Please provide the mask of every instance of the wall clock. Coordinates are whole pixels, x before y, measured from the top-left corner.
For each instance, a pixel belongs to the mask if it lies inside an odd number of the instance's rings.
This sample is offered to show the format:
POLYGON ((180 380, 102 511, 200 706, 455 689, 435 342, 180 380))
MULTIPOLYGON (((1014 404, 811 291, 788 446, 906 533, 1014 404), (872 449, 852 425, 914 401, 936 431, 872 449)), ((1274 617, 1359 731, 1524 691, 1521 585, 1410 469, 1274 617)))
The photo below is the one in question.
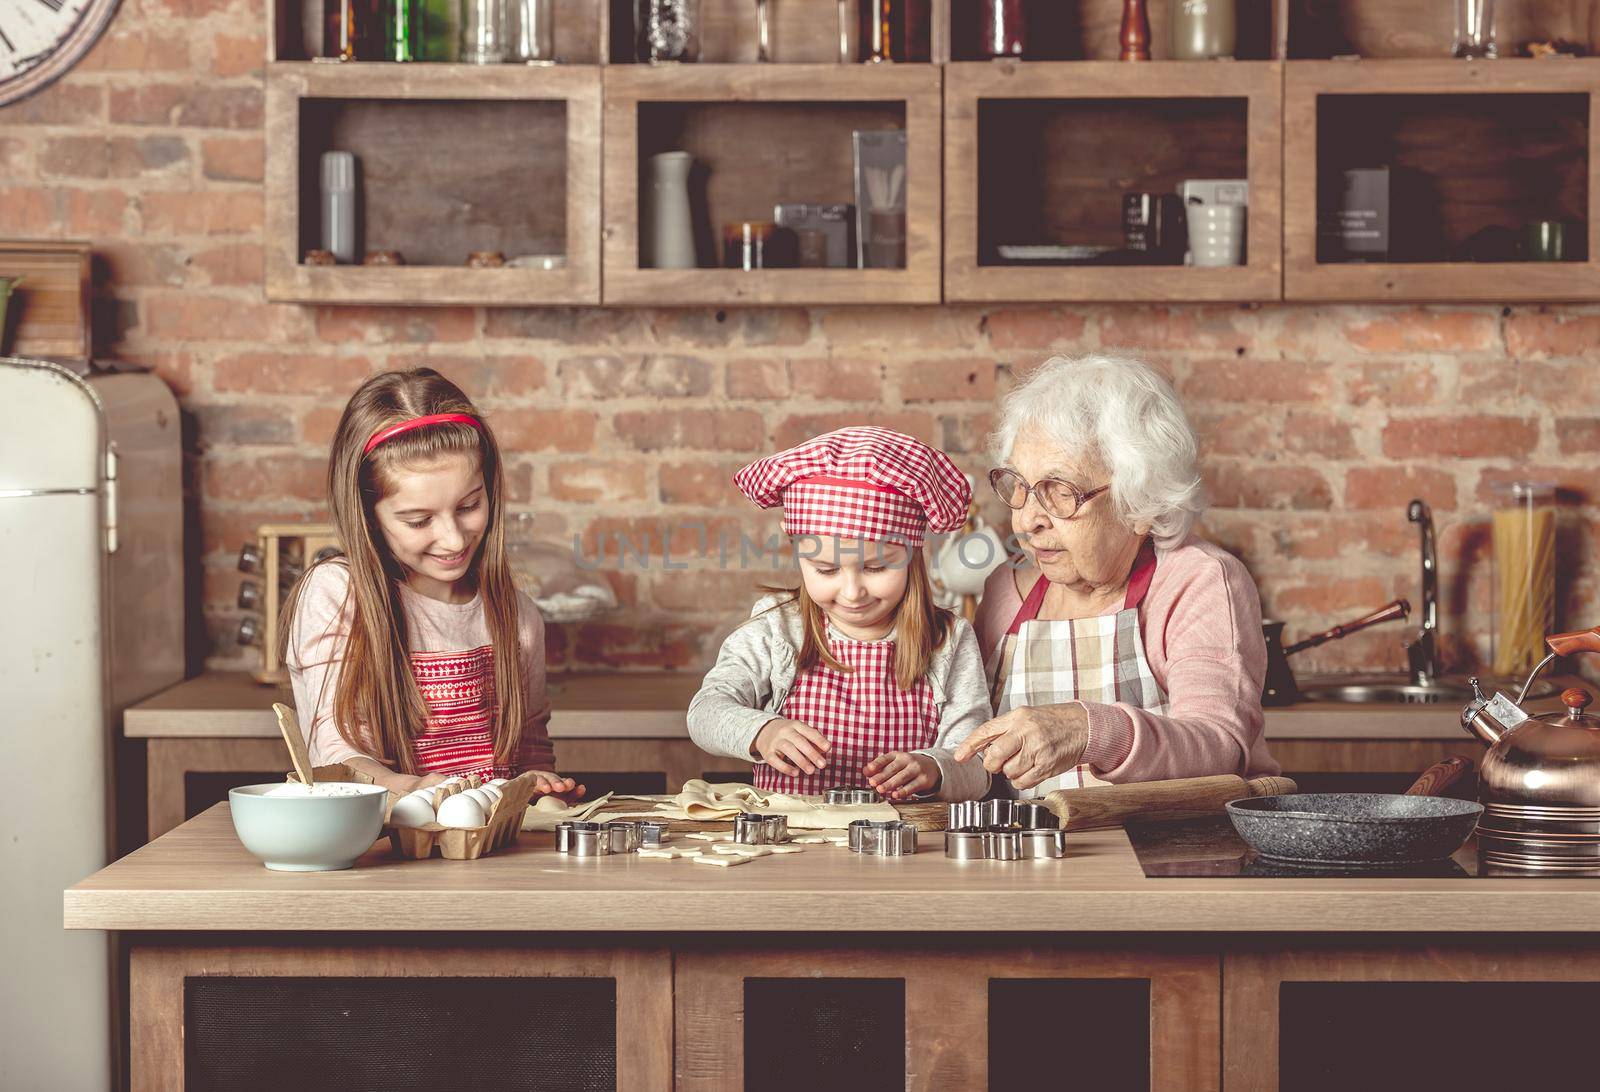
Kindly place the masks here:
POLYGON ((0 106, 20 99, 53 82, 85 56, 114 14, 120 0, 0 0, 0 106))

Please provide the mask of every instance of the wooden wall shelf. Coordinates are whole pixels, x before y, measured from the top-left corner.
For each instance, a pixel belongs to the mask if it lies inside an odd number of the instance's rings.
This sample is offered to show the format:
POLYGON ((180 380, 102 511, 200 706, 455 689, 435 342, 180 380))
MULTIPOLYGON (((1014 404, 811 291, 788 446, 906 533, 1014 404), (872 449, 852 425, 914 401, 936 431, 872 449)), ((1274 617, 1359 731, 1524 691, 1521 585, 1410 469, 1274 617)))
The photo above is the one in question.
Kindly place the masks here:
POLYGON ((490 305, 599 303, 600 295, 600 69, 596 66, 512 66, 276 63, 269 66, 267 80, 266 293, 269 300, 315 303, 481 304, 490 305), (357 152, 363 173, 363 218, 368 238, 359 246, 394 248, 425 264, 309 266, 300 261, 305 250, 318 245, 319 153, 333 147, 357 152), (515 268, 469 269, 462 263, 472 250, 500 250, 509 258, 522 254, 563 253, 566 265, 554 270, 515 268))
POLYGON ((1285 297, 1292 300, 1546 301, 1600 299, 1600 188, 1595 184, 1600 161, 1600 60, 1301 61, 1288 63, 1284 121, 1285 201, 1285 297), (1318 262, 1318 183, 1329 171, 1380 163, 1408 168, 1428 190, 1424 208, 1439 219, 1438 260, 1410 262, 1318 262), (1461 247, 1481 227, 1515 228, 1530 219, 1564 219, 1587 243, 1587 261, 1551 262, 1459 261, 1461 247), (1330 116, 1340 119, 1337 134, 1320 127, 1330 116))
MULTIPOLYGON (((1369 59, 1450 59, 1455 31, 1453 5, 1432 0, 1279 0, 1284 3, 1288 33, 1283 55, 1291 59, 1324 59, 1354 55, 1369 59)), ((1564 39, 1584 46, 1591 54, 1600 48, 1600 20, 1593 0, 1518 0, 1494 5, 1499 55, 1502 60, 1519 58, 1519 45, 1528 40, 1564 39)))
POLYGON ((940 298, 940 67, 929 65, 852 66, 794 65, 612 66, 605 69, 604 301, 613 304, 726 304, 937 303, 940 298), (721 224, 745 218, 770 219, 775 201, 853 202, 851 131, 857 128, 902 128, 907 132, 905 269, 777 269, 746 272, 716 269, 721 224), (639 192, 642 157, 670 146, 691 152, 705 177, 702 227, 698 270, 664 270, 639 268, 639 192))
POLYGON ((946 74, 945 298, 954 301, 1131 300, 1267 300, 1280 298, 1281 122, 1282 65, 1272 62, 1176 62, 1142 65, 1107 62, 1035 63, 951 63, 946 74), (1245 266, 1203 269, 1180 266, 1025 266, 994 264, 993 244, 1009 242, 1121 244, 1121 192, 1142 189, 1171 192, 1183 178, 1247 177, 1250 189, 1245 266), (985 114, 1001 103, 1019 108, 1015 116, 985 114), (1016 240, 1033 219, 1042 238, 1016 240))

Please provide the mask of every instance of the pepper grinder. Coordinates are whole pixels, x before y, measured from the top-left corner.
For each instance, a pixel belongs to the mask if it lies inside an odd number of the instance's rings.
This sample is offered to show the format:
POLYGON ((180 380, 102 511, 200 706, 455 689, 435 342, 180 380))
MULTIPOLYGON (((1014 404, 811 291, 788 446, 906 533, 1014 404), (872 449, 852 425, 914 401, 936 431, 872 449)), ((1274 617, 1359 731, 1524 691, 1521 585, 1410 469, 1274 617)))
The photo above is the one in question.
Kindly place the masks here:
POLYGON ((1121 52, 1120 59, 1124 61, 1147 61, 1151 59, 1149 46, 1151 36, 1145 0, 1124 0, 1120 34, 1121 52))

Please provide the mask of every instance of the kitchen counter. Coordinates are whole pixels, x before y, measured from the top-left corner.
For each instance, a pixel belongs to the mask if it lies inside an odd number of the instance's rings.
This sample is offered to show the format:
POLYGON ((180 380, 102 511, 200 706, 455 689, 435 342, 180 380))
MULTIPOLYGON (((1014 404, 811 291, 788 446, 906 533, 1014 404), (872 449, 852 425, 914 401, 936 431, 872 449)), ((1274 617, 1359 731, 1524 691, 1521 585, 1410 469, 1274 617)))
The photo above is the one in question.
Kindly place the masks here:
MULTIPOLYGON (((130 950, 131 1089, 207 1087, 228 1073, 385 1064, 363 1028, 404 1024, 472 1042, 472 1061, 503 1071, 529 1056, 515 1025, 494 1039, 470 1038, 497 1005, 568 1023, 569 1033, 539 1039, 537 1056, 547 1072, 604 1070, 584 1088, 728 1090, 760 1086, 775 1070, 829 1073, 845 1012, 856 1063, 881 1065, 873 1086, 918 1089, 967 1089, 1018 1083, 1047 1063, 1062 1025, 1115 1061, 1114 1073, 1089 1085, 1207 1092, 1354 1086, 1419 1043, 1445 1041, 1460 1011, 1502 1011, 1553 1023, 1587 1010, 1571 994, 1600 982, 1600 879, 1148 877, 1122 829, 1073 834, 1065 861, 953 862, 936 834, 910 859, 866 859, 827 844, 729 869, 631 857, 569 859, 554 851, 551 835, 525 833, 514 847, 474 862, 401 861, 381 842, 350 871, 290 874, 266 871, 235 840, 225 805, 218 805, 64 892, 67 928, 119 930, 130 950)), ((1517 1056, 1524 1087, 1550 1086, 1584 1059, 1584 1036, 1550 1035, 1537 1056, 1517 1056)), ((1443 1087, 1490 1088, 1498 1071, 1476 1051, 1422 1052, 1443 1087)), ((1185 843, 1155 836, 1154 857, 1185 857, 1185 843)), ((412 1040, 383 1038, 391 1053, 412 1040)))
POLYGON ((527 832, 508 850, 472 862, 410 861, 392 856, 386 839, 347 872, 291 874, 268 872, 237 843, 225 804, 217 806, 65 892, 66 926, 113 930, 240 930, 271 920, 287 930, 448 931, 742 931, 754 921, 783 919, 796 932, 1035 931, 1070 933, 1105 931, 1473 931, 1492 921, 1516 921, 1519 932, 1600 932, 1600 881, 1583 879, 1215 878, 1146 877, 1122 829, 1074 833, 1067 860, 1039 862, 958 862, 943 856, 941 835, 925 833, 921 852, 900 861, 865 858, 830 844, 805 846, 805 852, 726 869, 630 857, 579 859, 558 854, 552 834, 527 832))

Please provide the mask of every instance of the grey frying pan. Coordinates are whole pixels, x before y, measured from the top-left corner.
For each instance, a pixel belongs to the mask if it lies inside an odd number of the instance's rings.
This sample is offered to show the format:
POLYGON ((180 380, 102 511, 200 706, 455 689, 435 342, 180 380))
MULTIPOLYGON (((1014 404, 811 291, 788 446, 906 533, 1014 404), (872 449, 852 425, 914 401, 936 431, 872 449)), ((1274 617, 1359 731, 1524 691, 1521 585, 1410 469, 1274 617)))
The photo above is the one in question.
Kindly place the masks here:
POLYGON ((1334 793, 1277 795, 1236 800, 1225 805, 1230 819, 1242 839, 1265 858, 1293 863, 1324 865, 1389 866, 1434 861, 1450 856, 1471 837, 1483 808, 1479 803, 1435 796, 1472 769, 1471 760, 1452 757, 1429 768, 1405 794, 1334 793))

